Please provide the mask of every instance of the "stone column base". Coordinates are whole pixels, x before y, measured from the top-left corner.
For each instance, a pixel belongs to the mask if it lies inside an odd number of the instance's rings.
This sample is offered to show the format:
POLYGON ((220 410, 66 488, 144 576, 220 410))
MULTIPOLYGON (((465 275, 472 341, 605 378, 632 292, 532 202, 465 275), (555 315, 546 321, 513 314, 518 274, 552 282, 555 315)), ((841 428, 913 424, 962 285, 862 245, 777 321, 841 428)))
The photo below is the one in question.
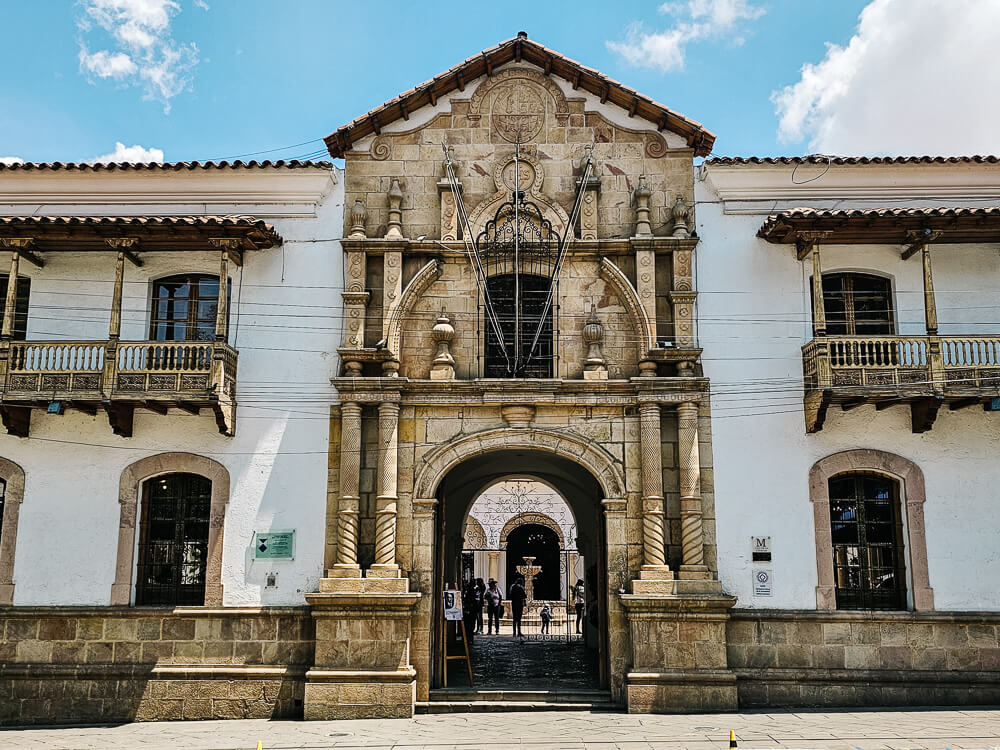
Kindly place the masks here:
POLYGON ((304 699, 304 719, 321 720, 343 718, 405 718, 413 715, 416 698, 416 673, 410 658, 411 616, 422 595, 407 591, 407 579, 373 578, 320 580, 320 593, 306 594, 316 626, 315 665, 307 672, 304 699))
POLYGON ((738 706, 737 679, 735 674, 727 669, 712 670, 706 669, 693 669, 662 672, 630 672, 626 674, 626 697, 627 709, 631 713, 723 712, 736 710, 738 706))
MULTIPOLYGON (((620 602, 625 609, 630 631, 632 669, 626 675, 625 695, 628 711, 633 713, 699 711, 726 711, 738 709, 738 698, 735 674, 728 669, 726 623, 736 598, 717 594, 703 593, 688 595, 664 595, 642 594, 620 595, 620 602)), ((708 581, 689 581, 704 584, 708 581)))
POLYGON ((304 720, 317 720, 376 718, 409 718, 413 717, 416 698, 416 671, 412 669, 363 671, 349 670, 327 670, 313 668, 307 672, 304 699, 304 720))

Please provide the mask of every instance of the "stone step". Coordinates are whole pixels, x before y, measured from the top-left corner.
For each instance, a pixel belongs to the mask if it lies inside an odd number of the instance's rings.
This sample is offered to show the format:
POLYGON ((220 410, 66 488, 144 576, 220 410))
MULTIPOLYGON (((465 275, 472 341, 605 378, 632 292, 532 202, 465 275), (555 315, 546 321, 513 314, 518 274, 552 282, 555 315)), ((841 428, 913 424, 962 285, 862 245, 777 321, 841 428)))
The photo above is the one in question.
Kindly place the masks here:
POLYGON ((623 708, 611 701, 610 692, 597 690, 570 690, 566 691, 532 690, 481 689, 456 688, 432 690, 429 701, 416 703, 417 713, 490 712, 515 711, 619 711, 623 708))

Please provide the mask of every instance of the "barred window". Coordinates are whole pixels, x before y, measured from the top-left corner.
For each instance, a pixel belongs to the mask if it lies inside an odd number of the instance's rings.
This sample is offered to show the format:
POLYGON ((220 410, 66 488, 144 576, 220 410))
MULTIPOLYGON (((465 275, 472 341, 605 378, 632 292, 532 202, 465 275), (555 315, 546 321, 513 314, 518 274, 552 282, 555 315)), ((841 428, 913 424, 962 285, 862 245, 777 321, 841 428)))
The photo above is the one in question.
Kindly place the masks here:
POLYGON ((522 273, 517 280, 519 288, 515 289, 515 277, 512 273, 488 278, 487 285, 490 299, 497 314, 504 341, 502 347, 490 325, 486 323, 486 352, 484 373, 486 378, 551 378, 553 374, 553 341, 552 306, 548 311, 544 322, 541 326, 537 346, 532 347, 549 291, 549 278, 522 273), (515 310, 519 292, 522 309, 515 310))
POLYGON ((832 477, 829 482, 834 574, 837 609, 904 609, 906 604, 902 533, 898 485, 894 480, 874 474, 850 474, 832 477))
POLYGON ((161 605, 176 606, 204 605, 212 482, 208 479, 195 474, 177 473, 152 478, 143 485, 136 593, 136 605, 161 605))

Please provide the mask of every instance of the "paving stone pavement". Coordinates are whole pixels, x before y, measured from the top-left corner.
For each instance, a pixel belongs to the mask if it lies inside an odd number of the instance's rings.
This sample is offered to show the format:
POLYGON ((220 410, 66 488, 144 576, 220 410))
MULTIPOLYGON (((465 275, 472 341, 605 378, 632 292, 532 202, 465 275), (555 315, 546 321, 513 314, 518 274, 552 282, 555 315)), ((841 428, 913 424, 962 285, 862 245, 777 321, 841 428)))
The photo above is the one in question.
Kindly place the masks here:
POLYGON ((621 713, 513 713, 422 715, 410 720, 368 720, 325 722, 268 721, 264 720, 138 723, 112 726, 0 730, 0 750, 120 750, 138 748, 145 750, 253 750, 259 740, 264 750, 335 748, 339 750, 586 750, 711 750, 728 747, 729 729, 736 730, 740 748, 800 748, 804 750, 887 750, 1000 749, 1000 710, 965 710, 933 709, 896 711, 749 712, 736 714, 664 715, 632 715, 621 713))

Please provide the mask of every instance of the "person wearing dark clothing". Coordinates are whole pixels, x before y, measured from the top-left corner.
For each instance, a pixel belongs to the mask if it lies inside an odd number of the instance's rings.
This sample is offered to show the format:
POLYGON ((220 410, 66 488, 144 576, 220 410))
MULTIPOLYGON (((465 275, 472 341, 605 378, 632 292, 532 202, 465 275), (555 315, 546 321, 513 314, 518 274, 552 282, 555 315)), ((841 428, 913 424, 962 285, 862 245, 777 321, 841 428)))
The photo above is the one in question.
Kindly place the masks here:
POLYGON ((478 634, 483 634, 483 608, 485 603, 484 594, 487 588, 482 578, 476 578, 475 582, 477 597, 477 615, 475 632, 478 634))
POLYGON ((503 597, 501 592, 497 586, 497 582, 491 578, 483 595, 486 604, 487 612, 487 634, 493 634, 495 625, 495 631, 499 636, 500 630, 500 621, 502 614, 502 607, 503 597))
POLYGON ((477 612, 478 597, 474 581, 469 581, 464 587, 462 596, 463 618, 465 625, 465 632, 470 644, 475 631, 477 612))
POLYGON ((513 624, 513 635, 523 637, 521 626, 522 617, 526 599, 526 593, 523 584, 523 578, 519 577, 509 591, 513 624))
POLYGON ((574 588, 573 596, 576 614, 576 633, 581 635, 585 608, 585 592, 584 581, 579 578, 574 588))

